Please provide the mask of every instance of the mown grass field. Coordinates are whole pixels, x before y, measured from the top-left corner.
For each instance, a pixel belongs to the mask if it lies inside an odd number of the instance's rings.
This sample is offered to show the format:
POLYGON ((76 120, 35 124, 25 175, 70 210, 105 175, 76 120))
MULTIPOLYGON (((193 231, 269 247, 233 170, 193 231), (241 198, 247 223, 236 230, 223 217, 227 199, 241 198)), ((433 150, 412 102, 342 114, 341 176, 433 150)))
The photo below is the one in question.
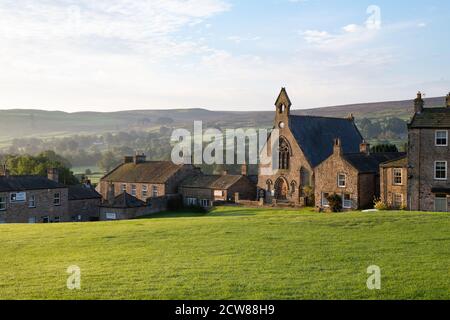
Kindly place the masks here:
POLYGON ((450 299, 450 214, 440 214, 396 212, 328 214, 318 214, 307 210, 298 211, 219 208, 209 214, 165 214, 149 219, 107 223, 35 225, 0 225, 0 298, 5 299, 450 299), (367 290, 367 267, 378 264, 382 271, 382 289, 378 291, 367 290), (81 268, 81 290, 69 291, 66 286, 67 268, 74 264, 81 268))

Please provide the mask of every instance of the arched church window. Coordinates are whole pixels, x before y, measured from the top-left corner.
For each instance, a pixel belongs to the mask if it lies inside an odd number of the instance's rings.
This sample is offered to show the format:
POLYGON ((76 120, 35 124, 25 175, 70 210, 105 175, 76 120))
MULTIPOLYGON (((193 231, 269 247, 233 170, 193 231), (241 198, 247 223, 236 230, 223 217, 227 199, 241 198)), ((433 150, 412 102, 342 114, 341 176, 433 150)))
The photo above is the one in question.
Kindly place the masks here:
POLYGON ((285 170, 289 169, 290 163, 290 157, 291 155, 290 148, 289 144, 285 138, 280 138, 279 147, 279 169, 284 170, 285 170))

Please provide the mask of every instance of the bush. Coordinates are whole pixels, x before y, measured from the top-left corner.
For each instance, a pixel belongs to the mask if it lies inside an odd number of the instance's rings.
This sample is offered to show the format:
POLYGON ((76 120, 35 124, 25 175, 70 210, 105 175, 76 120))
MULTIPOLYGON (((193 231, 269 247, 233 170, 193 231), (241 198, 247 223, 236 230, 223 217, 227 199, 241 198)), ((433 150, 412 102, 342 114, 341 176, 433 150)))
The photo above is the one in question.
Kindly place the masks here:
POLYGON ((334 195, 331 195, 327 198, 330 208, 332 212, 341 212, 342 210, 342 197, 336 194, 332 194, 334 195))
POLYGON ((374 202, 374 208, 381 211, 385 211, 388 210, 388 205, 380 199, 375 199, 374 202))

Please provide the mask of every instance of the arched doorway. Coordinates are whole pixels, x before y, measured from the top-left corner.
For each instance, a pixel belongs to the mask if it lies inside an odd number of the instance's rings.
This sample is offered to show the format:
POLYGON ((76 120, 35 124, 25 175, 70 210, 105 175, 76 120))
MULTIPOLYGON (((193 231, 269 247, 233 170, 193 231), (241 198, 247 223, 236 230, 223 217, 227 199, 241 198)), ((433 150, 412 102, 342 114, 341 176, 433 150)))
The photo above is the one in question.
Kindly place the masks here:
POLYGON ((278 200, 282 201, 287 200, 289 189, 288 182, 284 178, 280 178, 276 181, 275 186, 275 198, 278 200))

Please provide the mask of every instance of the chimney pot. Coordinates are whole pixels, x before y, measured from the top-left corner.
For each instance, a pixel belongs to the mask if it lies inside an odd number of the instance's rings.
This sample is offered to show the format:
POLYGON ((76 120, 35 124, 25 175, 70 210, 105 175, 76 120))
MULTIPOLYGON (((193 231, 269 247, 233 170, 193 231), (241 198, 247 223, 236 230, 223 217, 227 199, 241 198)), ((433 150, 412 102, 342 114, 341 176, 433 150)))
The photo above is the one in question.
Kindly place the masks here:
POLYGON ((144 154, 136 154, 134 157, 134 163, 137 164, 145 163, 146 161, 146 155, 144 154))

